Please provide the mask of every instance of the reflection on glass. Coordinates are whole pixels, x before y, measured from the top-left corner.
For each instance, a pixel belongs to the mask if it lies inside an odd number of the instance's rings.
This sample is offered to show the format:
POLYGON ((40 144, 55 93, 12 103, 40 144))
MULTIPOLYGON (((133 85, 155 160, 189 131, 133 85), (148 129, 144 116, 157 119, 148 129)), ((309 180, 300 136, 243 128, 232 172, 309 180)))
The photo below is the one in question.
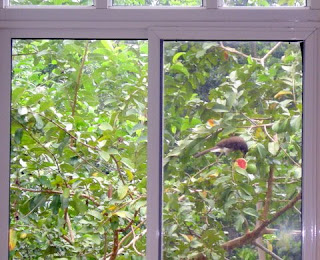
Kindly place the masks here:
POLYGON ((124 6, 187 6, 202 6, 202 0, 113 0, 113 5, 124 6))
POLYGON ((304 0, 248 0, 224 0, 224 6, 252 6, 271 7, 279 7, 292 6, 301 7, 306 6, 306 1, 304 0))
POLYGON ((12 76, 11 143, 10 226, 10 259, 115 259, 121 256, 125 259, 144 259, 146 242, 146 160, 147 120, 146 116, 147 82, 147 41, 98 40, 14 40, 12 50, 12 76))
POLYGON ((302 63, 299 43, 291 42, 219 42, 165 41, 164 46, 164 99, 163 180, 163 254, 165 259, 264 259, 273 254, 283 259, 301 259, 301 206, 302 88, 302 63))

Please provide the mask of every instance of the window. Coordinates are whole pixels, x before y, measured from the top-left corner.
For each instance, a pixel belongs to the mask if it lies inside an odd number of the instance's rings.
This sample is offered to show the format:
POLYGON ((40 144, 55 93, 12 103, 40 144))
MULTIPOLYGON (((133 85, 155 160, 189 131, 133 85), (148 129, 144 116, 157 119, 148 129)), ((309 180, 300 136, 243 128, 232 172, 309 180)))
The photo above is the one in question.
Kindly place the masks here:
MULTIPOLYGON (((216 1, 205 1, 194 6, 176 7, 177 2, 170 2, 172 7, 145 7, 113 6, 111 2, 97 0, 92 7, 10 7, 6 1, 0 11, 1 107, 0 147, 1 151, 0 214, 0 259, 21 258, 17 248, 24 247, 25 252, 39 243, 45 256, 59 258, 78 257, 75 247, 82 248, 94 260, 94 249, 103 257, 104 245, 112 259, 143 259, 172 259, 179 257, 239 257, 256 259, 256 255, 273 252, 284 259, 293 255, 299 259, 317 259, 319 194, 316 187, 320 184, 317 176, 319 135, 318 101, 319 35, 319 7, 317 2, 307 3, 308 7, 272 8, 224 8, 216 1), (298 232, 301 222, 301 231, 291 244, 296 251, 284 250, 289 240, 278 233, 258 241, 259 247, 252 241, 246 247, 223 251, 220 247, 230 239, 246 235, 246 217, 251 232, 262 211, 252 206, 264 207, 270 166, 261 180, 253 180, 254 162, 265 152, 276 166, 274 175, 280 183, 275 184, 268 218, 292 202, 291 212, 278 219, 278 226, 267 226, 277 230, 281 224, 298 232), (247 77, 250 72, 244 92, 256 99, 244 114, 252 120, 255 106, 277 106, 270 123, 264 120, 258 124, 281 124, 287 121, 288 129, 282 132, 276 127, 258 130, 248 118, 229 118, 231 100, 240 103, 242 97, 226 98, 230 86, 247 77), (98 118, 90 120, 91 129, 85 129, 88 116, 80 118, 77 126, 67 114, 73 103, 67 90, 58 98, 55 88, 76 84, 82 60, 83 67, 81 91, 83 95, 77 104, 87 113, 108 110, 98 118), (244 158, 241 153, 247 149, 239 149, 226 156, 205 155, 195 160, 193 154, 221 140, 235 135, 243 137, 249 149, 244 158), (121 106, 124 92, 131 87, 138 90, 131 107, 126 107, 119 135, 114 133, 104 140, 98 140, 113 127, 107 115, 121 106), (121 211, 114 215, 109 211, 111 206, 126 202, 135 207, 128 197, 135 183, 140 193, 136 196, 146 196, 137 207, 146 210, 147 222, 139 225, 139 216, 121 211), (138 156, 148 156, 141 164, 133 165, 127 160, 122 160, 122 176, 128 185, 124 185, 117 175, 116 163, 108 164, 114 155, 116 159, 131 158, 126 144, 147 146, 147 155, 141 150, 131 150, 138 156), (49 189, 56 180, 43 174, 47 167, 54 175, 58 165, 65 168, 61 186, 55 182, 54 196, 21 189, 49 189), (28 245, 31 235, 23 230, 28 224, 26 219, 39 216, 39 231, 48 236, 41 241, 33 239, 32 246, 28 245), (191 223, 174 222, 180 204, 192 207, 192 199, 202 202, 191 212, 206 213, 202 216, 181 210, 179 214, 190 214, 191 223), (17 156, 21 141, 28 141, 30 128, 33 136, 41 145, 17 156), (75 143, 80 141, 88 145, 111 142, 114 138, 120 138, 121 144, 112 143, 100 151, 88 151, 75 143), (96 232, 86 234, 85 228, 94 229, 86 221, 100 223, 107 221, 110 228, 106 239, 98 226, 96 232), (228 195, 220 201, 211 192, 222 193, 228 189, 228 184, 233 185, 230 193, 241 198, 243 205, 235 205, 228 195), (41 221, 49 221, 42 209, 46 207, 57 216, 51 215, 51 225, 57 223, 57 232, 46 231, 41 221), (96 192, 105 198, 105 209, 93 206, 90 194, 85 189, 96 192), (41 113, 55 100, 61 110, 46 120, 41 113), (71 153, 71 147, 101 164, 89 167, 79 156, 71 153), (222 124, 223 128, 212 140, 206 140, 196 129, 215 132, 222 124), (26 202, 24 214, 27 218, 13 219, 20 200, 26 202), (250 93, 254 85, 263 86, 263 91, 271 91, 266 101, 262 95, 250 93), (219 163, 199 173, 204 180, 203 186, 191 177, 215 161, 219 163), (238 221, 238 227, 214 229, 213 223, 218 226, 222 219, 225 225, 238 221), (86 179, 86 174, 94 182, 77 186, 76 174, 86 179), (227 209, 224 202, 237 209, 229 213, 233 219, 223 219, 227 209), (20 182, 34 181, 39 183, 34 187, 20 187, 20 182), (27 114, 31 124, 22 123, 23 127, 16 122, 17 116, 25 119, 27 114), (54 126, 48 140, 47 129, 57 118, 61 124, 54 126), (107 88, 98 89, 86 98, 85 92, 99 85, 107 88), (93 169, 110 168, 110 173, 105 176, 93 169), (281 178, 280 173, 292 177, 295 184, 281 178), (203 240, 212 242, 212 247, 200 245, 203 240), (89 55, 84 51, 89 43, 93 48, 89 55), (38 171, 37 179, 29 175, 31 170, 38 171), (178 102, 188 95, 187 105, 178 102), (243 128, 234 130, 237 119, 243 128), (205 109, 211 113, 200 115, 200 109, 205 109), (70 187, 64 187, 63 178, 68 180, 70 187), (17 173, 24 175, 15 184, 17 173), (71 228, 77 236, 70 240, 71 228), (117 101, 108 103, 111 94, 117 101), (191 147, 187 141, 193 139, 195 146, 191 147), (60 155, 68 153, 69 162, 60 155), (204 87, 211 79, 213 87, 204 87), (179 154, 173 154, 175 148, 180 148, 179 154), (297 166, 302 163, 302 176, 297 166), (189 89, 183 89, 184 84, 190 84, 189 89), (112 90, 124 90, 120 95, 112 90), (115 178, 111 188, 109 178, 115 178), (108 197, 112 190, 113 203, 108 197), (224 180, 226 186, 217 186, 224 180), (88 244, 80 243, 85 237, 88 244), (134 121, 128 117, 138 115, 134 121), (77 227, 77 222, 87 226, 77 227), (138 167, 141 178, 136 176, 138 167), (300 201, 299 188, 303 191, 300 201), (26 221, 20 227, 18 221, 26 221), (303 103, 300 97, 303 88, 303 103), (147 105, 147 114, 142 113, 147 105), (41 163, 37 158, 46 158, 41 163), (261 192, 252 191, 261 187, 261 192), (51 155, 46 156, 48 147, 51 155), (119 155, 113 154, 120 148, 119 155), (226 233, 215 235, 216 231, 226 233), (172 167, 168 172, 168 162, 172 167), (143 178, 147 183, 139 183, 143 178)), ((115 6, 126 2, 113 2, 115 6)))

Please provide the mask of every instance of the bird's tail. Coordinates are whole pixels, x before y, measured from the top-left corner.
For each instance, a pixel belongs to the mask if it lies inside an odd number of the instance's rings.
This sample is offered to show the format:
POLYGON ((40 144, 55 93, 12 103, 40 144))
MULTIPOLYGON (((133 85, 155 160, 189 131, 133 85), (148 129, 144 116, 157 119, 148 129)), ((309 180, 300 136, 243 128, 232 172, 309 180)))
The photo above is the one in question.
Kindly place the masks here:
POLYGON ((216 147, 212 147, 203 151, 197 153, 192 156, 195 158, 197 158, 210 152, 219 152, 217 153, 221 152, 221 148, 214 146, 216 147))

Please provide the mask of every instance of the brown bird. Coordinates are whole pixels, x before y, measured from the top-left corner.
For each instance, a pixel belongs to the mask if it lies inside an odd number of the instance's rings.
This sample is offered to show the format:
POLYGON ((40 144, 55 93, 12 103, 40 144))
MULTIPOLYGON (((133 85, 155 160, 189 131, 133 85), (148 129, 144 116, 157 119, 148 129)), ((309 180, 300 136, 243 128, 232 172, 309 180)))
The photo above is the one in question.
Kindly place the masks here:
POLYGON ((195 154, 194 155, 195 158, 199 157, 210 152, 213 152, 227 154, 230 152, 234 151, 238 151, 237 150, 242 152, 244 156, 248 151, 248 147, 244 139, 238 136, 234 136, 222 140, 219 142, 213 147, 197 153, 195 154))

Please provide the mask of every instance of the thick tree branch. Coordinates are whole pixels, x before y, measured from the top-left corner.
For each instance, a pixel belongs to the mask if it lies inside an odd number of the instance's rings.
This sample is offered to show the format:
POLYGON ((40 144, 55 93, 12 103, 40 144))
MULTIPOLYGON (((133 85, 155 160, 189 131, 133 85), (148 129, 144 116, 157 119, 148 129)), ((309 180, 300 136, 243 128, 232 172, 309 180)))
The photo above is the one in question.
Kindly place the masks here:
POLYGON ((274 222, 274 221, 288 210, 294 206, 296 202, 300 200, 302 196, 302 193, 300 192, 284 207, 274 214, 273 214, 271 218, 267 220, 263 220, 260 225, 256 227, 253 231, 249 232, 242 236, 226 242, 220 246, 226 250, 231 250, 235 248, 240 247, 246 244, 252 243, 255 240, 262 234, 264 233, 265 229, 270 223, 274 222))

